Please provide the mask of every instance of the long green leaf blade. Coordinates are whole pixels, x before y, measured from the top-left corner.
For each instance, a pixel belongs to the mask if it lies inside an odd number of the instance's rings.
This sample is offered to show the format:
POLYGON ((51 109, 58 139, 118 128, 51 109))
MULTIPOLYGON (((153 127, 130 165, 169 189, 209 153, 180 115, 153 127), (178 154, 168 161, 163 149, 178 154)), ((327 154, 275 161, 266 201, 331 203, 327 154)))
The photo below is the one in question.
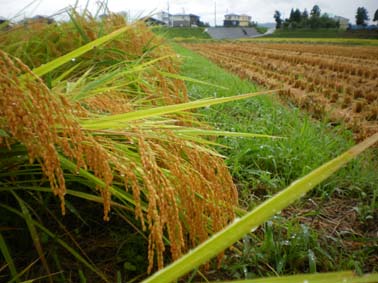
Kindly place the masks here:
POLYGON ((270 91, 266 91, 253 93, 249 93, 240 95, 219 98, 198 100, 191 102, 178 104, 159 107, 126 113, 122 114, 112 115, 92 120, 82 121, 81 123, 84 129, 89 129, 98 130, 112 128, 119 128, 123 127, 122 123, 138 120, 150 117, 173 113, 212 105, 219 104, 227 102, 240 100, 260 95, 276 93, 278 90, 272 90, 270 91))
POLYGON ((210 83, 205 81, 199 80, 193 78, 187 77, 173 73, 172 73, 160 71, 158 72, 166 77, 167 77, 179 80, 190 82, 198 84, 206 85, 211 87, 215 87, 221 89, 225 89, 227 90, 228 88, 223 86, 210 83))
POLYGON ((278 212, 285 208, 303 196, 317 185, 327 178, 356 156, 378 141, 378 133, 377 133, 334 159, 314 170, 304 177, 294 182, 288 187, 260 205, 240 219, 238 219, 190 252, 164 269, 159 271, 144 281, 147 283, 156 282, 162 283, 165 282, 171 282, 184 275, 191 270, 206 262, 240 239, 245 235, 269 219, 278 212))
MULTIPOLYGON (((10 254, 9 250, 3 237, 1 233, 0 234, 0 250, 2 254, 4 259, 7 264, 11 274, 12 278, 15 278, 17 275, 17 271, 13 260, 10 254)), ((19 280, 16 281, 19 282, 19 280)))
POLYGON ((35 226, 33 223, 32 215, 24 202, 14 191, 10 191, 14 196, 18 202, 25 221, 29 230, 30 235, 34 244, 35 248, 37 251, 43 266, 45 270, 49 276, 49 282, 53 282, 51 278, 51 274, 49 266, 46 259, 45 255, 40 239, 39 235, 35 226))
POLYGON ((132 27, 130 26, 126 26, 93 41, 86 44, 81 47, 74 50, 64 55, 53 60, 46 64, 40 66, 32 70, 37 76, 42 76, 70 61, 73 59, 78 57, 95 48, 100 46, 105 43, 112 40, 132 27))
POLYGON ((211 130, 191 129, 183 129, 181 130, 175 130, 174 132, 178 134, 182 134, 194 136, 220 136, 235 137, 256 138, 280 138, 280 137, 262 134, 247 133, 237 132, 221 131, 211 130))

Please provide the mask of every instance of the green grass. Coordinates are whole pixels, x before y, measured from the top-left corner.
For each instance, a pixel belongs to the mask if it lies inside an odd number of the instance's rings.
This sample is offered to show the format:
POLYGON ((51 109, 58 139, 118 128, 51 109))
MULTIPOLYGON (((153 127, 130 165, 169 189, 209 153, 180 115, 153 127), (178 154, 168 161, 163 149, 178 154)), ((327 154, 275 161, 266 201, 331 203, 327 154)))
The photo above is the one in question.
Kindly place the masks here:
POLYGON ((278 29, 271 35, 268 37, 291 38, 357 38, 378 39, 378 32, 374 31, 345 31, 345 30, 329 28, 330 29, 300 29, 286 30, 278 29))
POLYGON ((160 35, 170 39, 181 38, 210 39, 210 36, 205 32, 205 28, 201 27, 162 27, 158 26, 160 27, 154 27, 153 30, 156 33, 160 35))
MULTIPOLYGON (((250 210, 267 197, 280 190, 296 179, 304 175, 328 160, 333 158, 351 146, 353 142, 351 133, 340 127, 335 129, 324 121, 316 122, 293 106, 282 106, 274 96, 265 96, 211 107, 200 112, 205 120, 212 123, 219 130, 235 131, 275 135, 285 137, 284 139, 266 139, 222 138, 217 141, 228 148, 218 149, 227 157, 226 161, 238 186, 242 205, 250 210)), ((282 274, 312 271, 323 271, 353 269, 360 271, 374 271, 374 252, 378 251, 371 244, 353 252, 343 248, 343 235, 328 235, 326 231, 311 228, 310 222, 303 222, 303 217, 293 215, 288 222, 287 215, 278 215, 256 233, 246 237, 239 247, 241 254, 237 256, 230 253, 223 268, 227 276, 234 278, 251 278, 276 274, 282 274), (330 240, 334 247, 328 247, 330 240)), ((378 178, 376 174, 377 160, 372 160, 375 156, 370 152, 353 162, 315 189, 311 196, 320 207, 310 215, 304 216, 317 218, 321 213, 321 203, 328 203, 332 198, 334 202, 348 200, 355 205, 358 219, 354 223, 367 227, 372 224, 371 218, 378 217, 374 211, 378 208, 376 200, 378 178)), ((211 83, 227 87, 227 90, 193 83, 187 83, 189 93, 192 99, 207 97, 218 97, 253 92, 260 88, 250 82, 244 81, 214 65, 204 58, 179 46, 174 47, 183 58, 182 74, 211 83)), ((368 236, 351 234, 350 237, 357 242, 371 242, 376 245, 377 240, 368 236)), ((306 202, 298 202, 292 207, 300 211, 306 206, 306 202)), ((354 207, 345 207, 350 210, 354 207)))
POLYGON ((267 33, 268 28, 267 27, 259 26, 255 26, 255 28, 259 33, 264 34, 266 31, 267 33))

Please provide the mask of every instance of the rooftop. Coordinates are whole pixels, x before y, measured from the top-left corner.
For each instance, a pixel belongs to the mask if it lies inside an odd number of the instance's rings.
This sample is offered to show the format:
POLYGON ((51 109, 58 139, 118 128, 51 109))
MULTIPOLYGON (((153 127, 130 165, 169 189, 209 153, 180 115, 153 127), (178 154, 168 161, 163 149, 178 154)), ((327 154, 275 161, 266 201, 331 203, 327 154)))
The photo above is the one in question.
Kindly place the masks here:
POLYGON ((175 14, 172 16, 187 16, 200 17, 200 16, 193 14, 175 14))

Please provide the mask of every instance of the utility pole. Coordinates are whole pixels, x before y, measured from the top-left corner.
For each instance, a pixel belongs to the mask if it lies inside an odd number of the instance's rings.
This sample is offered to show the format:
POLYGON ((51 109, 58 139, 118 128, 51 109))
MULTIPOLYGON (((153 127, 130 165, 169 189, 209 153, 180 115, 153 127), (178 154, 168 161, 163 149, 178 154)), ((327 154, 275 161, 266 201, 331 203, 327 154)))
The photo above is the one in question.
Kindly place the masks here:
POLYGON ((168 0, 167 2, 167 10, 168 16, 167 14, 168 20, 168 26, 171 27, 172 25, 172 21, 170 13, 170 5, 168 0))
POLYGON ((215 28, 217 24, 216 23, 216 13, 217 15, 216 6, 216 1, 214 1, 214 26, 215 28))

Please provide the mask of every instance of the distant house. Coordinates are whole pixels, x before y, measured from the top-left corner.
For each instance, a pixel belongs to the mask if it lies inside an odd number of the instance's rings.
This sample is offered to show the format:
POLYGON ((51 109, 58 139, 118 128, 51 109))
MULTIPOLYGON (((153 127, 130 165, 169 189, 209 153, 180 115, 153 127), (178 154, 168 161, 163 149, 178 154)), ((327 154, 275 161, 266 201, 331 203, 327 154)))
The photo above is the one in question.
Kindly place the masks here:
POLYGON ((250 24, 251 20, 251 16, 244 14, 240 15, 239 18, 240 26, 244 27, 248 27, 250 24))
POLYGON ((154 15, 153 19, 157 20, 156 23, 161 25, 163 21, 167 26, 174 27, 189 27, 198 26, 201 24, 199 16, 192 14, 175 14, 173 15, 167 12, 163 11, 160 12, 154 15))
POLYGON ((244 14, 240 15, 236 14, 227 14, 225 15, 224 24, 222 24, 226 27, 236 27, 240 26, 243 27, 247 27, 250 25, 251 21, 251 16, 244 14))
POLYGON ((240 25, 240 22, 239 15, 235 14, 227 14, 225 15, 224 24, 222 24, 226 27, 236 27, 240 25))
POLYGON ((338 16, 334 16, 334 20, 338 22, 339 22, 339 29, 346 30, 348 28, 349 24, 349 19, 348 19, 344 17, 338 16))
POLYGON ((200 22, 200 17, 196 15, 192 14, 174 14, 176 15, 172 15, 172 26, 175 27, 188 27, 199 26, 200 22))
POLYGON ((162 11, 158 13, 152 18, 154 18, 160 21, 165 23, 168 26, 172 26, 172 15, 170 13, 163 11, 162 11))

